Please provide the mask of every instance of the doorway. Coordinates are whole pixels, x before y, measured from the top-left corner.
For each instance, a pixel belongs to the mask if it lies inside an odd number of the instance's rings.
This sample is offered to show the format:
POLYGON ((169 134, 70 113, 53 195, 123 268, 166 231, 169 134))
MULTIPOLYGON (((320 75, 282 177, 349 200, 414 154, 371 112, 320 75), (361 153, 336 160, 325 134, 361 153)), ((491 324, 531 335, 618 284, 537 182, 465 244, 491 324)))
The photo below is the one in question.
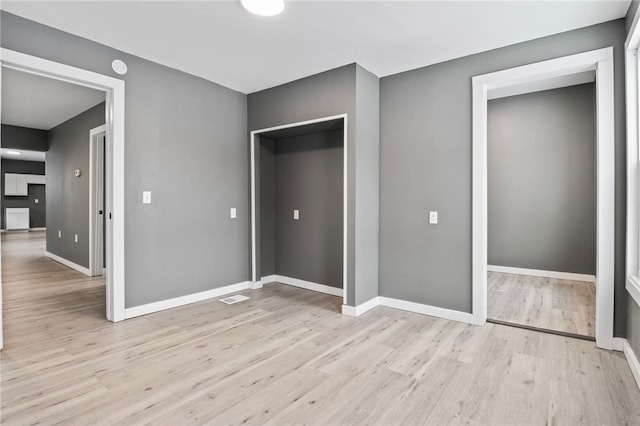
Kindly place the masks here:
MULTIPOLYGON (((123 177, 124 165, 124 81, 103 75, 3 48, 0 57, 0 78, 4 70, 16 71, 99 90, 105 94, 106 102, 105 108, 106 136, 105 162, 109 177, 105 183, 106 193, 105 199, 107 216, 106 239, 106 318, 111 321, 119 321, 124 319, 124 181, 123 177)), ((4 341, 0 329, 0 348, 4 341)), ((2 313, 0 304, 0 318, 2 313)), ((0 290, 0 303, 2 299, 0 290)))
POLYGON ((260 288, 264 283, 277 282, 342 297, 344 303, 346 276, 346 165, 346 114, 255 131, 251 133, 252 233, 252 288, 260 288))
POLYGON ((487 108, 488 131, 487 140, 488 248, 488 321, 591 340, 595 338, 596 194, 595 123, 595 72, 585 74, 587 82, 565 87, 490 99, 487 108))
POLYGON ((494 96, 505 96, 528 93, 571 85, 567 80, 583 78, 586 73, 595 72, 596 112, 596 256, 596 314, 595 335, 597 347, 613 349, 614 243, 614 134, 613 115, 614 109, 613 86, 613 48, 607 48, 473 77, 473 167, 472 192, 473 196, 472 239, 473 323, 484 324, 487 320, 488 225, 487 176, 487 102, 494 96))

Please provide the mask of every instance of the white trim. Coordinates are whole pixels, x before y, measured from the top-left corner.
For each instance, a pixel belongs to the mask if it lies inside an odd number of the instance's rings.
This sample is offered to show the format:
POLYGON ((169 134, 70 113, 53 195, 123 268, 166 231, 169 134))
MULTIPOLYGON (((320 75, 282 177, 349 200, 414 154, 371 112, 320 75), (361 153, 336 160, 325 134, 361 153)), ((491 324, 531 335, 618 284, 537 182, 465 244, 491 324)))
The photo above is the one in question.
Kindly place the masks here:
POLYGON ((380 301, 380 305, 393 308, 444 319, 466 323, 473 324, 473 315, 469 313, 422 304, 396 299, 385 297, 379 297, 380 301))
POLYGON ((614 350, 622 351, 624 354, 633 376, 635 380, 638 387, 640 388, 640 363, 636 354, 626 338, 614 338, 614 350))
POLYGON ((601 49, 473 77, 472 81, 473 93, 472 194, 473 213, 472 226, 472 264, 473 324, 485 324, 487 316, 487 100, 489 90, 594 70, 596 71, 597 160, 597 245, 596 268, 597 283, 596 298, 596 342, 598 347, 611 349, 613 342, 614 250, 614 201, 615 187, 614 174, 615 166, 614 162, 615 140, 613 83, 613 47, 601 49))
POLYGON ((125 239, 124 178, 125 166, 124 162, 125 148, 125 81, 90 71, 2 48, 0 52, 0 65, 9 68, 104 91, 106 95, 105 121, 107 126, 107 134, 106 154, 112 165, 112 172, 110 182, 106 182, 106 214, 112 214, 111 220, 107 219, 107 233, 106 237, 107 249, 106 298, 106 317, 111 321, 122 321, 125 317, 125 239))
MULTIPOLYGON (((90 130, 89 141, 89 190, 89 266, 92 276, 97 276, 102 275, 102 268, 96 264, 94 256, 96 249, 96 241, 99 237, 95 229, 95 223, 97 216, 97 212, 95 194, 95 179, 96 157, 95 146, 97 142, 96 137, 106 133, 106 125, 102 125, 90 130)), ((105 163, 104 173, 110 166, 105 163)), ((103 212, 106 210, 106 206, 103 206, 103 212)), ((107 176, 105 176, 105 181, 107 180, 107 176)), ((103 215, 103 220, 105 219, 104 214, 103 215)))
POLYGON ((640 159, 639 155, 640 135, 639 103, 640 99, 640 71, 638 61, 638 50, 640 46, 640 9, 638 9, 633 19, 625 44, 625 90, 626 112, 627 192, 626 251, 626 289, 636 303, 640 306, 640 185, 640 159))
POLYGON ((272 283, 277 281, 277 275, 273 274, 275 275, 270 275, 261 277, 261 280, 262 284, 267 284, 272 283))
POLYGON ((33 228, 29 228, 29 231, 46 231, 46 227, 35 227, 33 228))
POLYGON ((45 250, 45 256, 72 269, 84 274, 84 275, 91 276, 90 270, 87 268, 77 264, 64 258, 49 252, 45 250))
POLYGON ((160 301, 125 309, 125 318, 128 319, 156 312, 190 304, 215 298, 223 295, 249 289, 250 281, 246 281, 230 285, 201 292, 160 301))
POLYGON ((636 304, 640 307, 640 282, 637 276, 631 276, 627 279, 626 288, 628 293, 633 299, 636 304))
POLYGON ((251 200, 251 260, 252 272, 251 274, 253 285, 260 283, 259 289, 262 283, 257 279, 257 238, 256 234, 257 230, 256 223, 256 173, 255 169, 256 161, 256 135, 266 132, 301 126, 328 121, 342 119, 344 124, 343 135, 344 140, 343 147, 343 165, 344 169, 343 178, 343 285, 342 291, 343 303, 347 304, 347 282, 348 270, 347 266, 348 258, 348 199, 347 195, 348 181, 348 116, 346 113, 298 122, 250 131, 250 158, 251 200))
POLYGON ((487 268, 488 272, 494 272, 530 276, 551 278, 568 280, 595 283, 596 279, 594 275, 564 272, 543 270, 519 268, 493 265, 488 265, 487 268))
POLYGON ((348 305, 342 304, 342 314, 353 317, 357 317, 380 305, 380 297, 378 296, 373 298, 366 302, 354 307, 348 305))
POLYGON ((250 283, 249 288, 253 290, 261 289, 262 288, 264 283, 263 282, 259 280, 260 281, 250 281, 250 283))
POLYGON ((270 275, 262 278, 260 281, 265 284, 276 282, 309 290, 336 296, 343 296, 343 289, 299 279, 280 275, 270 275))
POLYGON ((614 336, 613 341, 612 350, 622 352, 624 351, 624 347, 625 343, 627 340, 625 338, 615 337, 614 336))

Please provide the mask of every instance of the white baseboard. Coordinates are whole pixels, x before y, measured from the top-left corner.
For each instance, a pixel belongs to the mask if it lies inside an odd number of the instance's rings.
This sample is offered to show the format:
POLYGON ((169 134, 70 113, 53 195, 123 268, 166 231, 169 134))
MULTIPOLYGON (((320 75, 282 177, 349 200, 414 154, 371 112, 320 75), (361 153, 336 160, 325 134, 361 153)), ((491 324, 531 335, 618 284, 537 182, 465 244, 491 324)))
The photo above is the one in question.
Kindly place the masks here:
POLYGON ((596 283, 596 277, 593 275, 574 273, 542 270, 520 268, 492 265, 488 265, 486 269, 490 272, 494 272, 541 277, 561 279, 576 281, 582 281, 592 283, 596 283))
POLYGON ((277 275, 273 274, 275 275, 270 275, 261 277, 260 281, 264 284, 272 283, 277 281, 277 275))
POLYGON ((346 305, 342 305, 342 314, 350 316, 357 317, 374 308, 380 305, 380 297, 374 297, 374 298, 364 303, 354 307, 346 305))
POLYGON ((260 282, 267 284, 272 282, 276 282, 301 288, 341 297, 343 296, 343 289, 316 283, 295 278, 278 275, 269 275, 261 278, 260 282))
POLYGON ((46 227, 35 227, 33 228, 29 228, 29 231, 46 231, 46 227))
POLYGON ((250 288, 250 280, 244 282, 238 283, 205 291, 147 304, 125 309, 125 319, 128 319, 168 309, 202 301, 214 298, 231 293, 244 290, 250 288))
POLYGON ((259 281, 254 282, 250 281, 249 284, 249 289, 255 290, 260 289, 262 288, 264 283, 261 280, 259 281))
POLYGON ((623 351, 626 359, 631 370, 637 385, 640 389, 640 362, 637 357, 633 349, 629 343, 627 339, 621 338, 614 338, 614 350, 623 351))
POLYGON ((75 270, 84 274, 84 275, 91 276, 91 273, 89 269, 75 263, 59 256, 49 252, 45 250, 45 256, 55 261, 75 270))
POLYGON ((473 314, 423 304, 385 297, 379 297, 381 306, 384 306, 407 311, 431 316, 471 324, 473 323, 473 314))

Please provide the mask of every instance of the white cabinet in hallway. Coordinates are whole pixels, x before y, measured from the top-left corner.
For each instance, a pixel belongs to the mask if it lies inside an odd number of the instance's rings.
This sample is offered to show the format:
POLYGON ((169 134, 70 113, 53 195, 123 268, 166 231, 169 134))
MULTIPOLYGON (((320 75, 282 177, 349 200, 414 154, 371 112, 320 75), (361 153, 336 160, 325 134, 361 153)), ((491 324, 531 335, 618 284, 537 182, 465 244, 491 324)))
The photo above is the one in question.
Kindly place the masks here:
POLYGON ((45 184, 46 179, 45 175, 16 174, 14 173, 5 173, 5 196, 28 196, 28 184, 45 184))
POLYGON ((6 217, 5 215, 6 230, 29 230, 29 208, 6 208, 6 217))

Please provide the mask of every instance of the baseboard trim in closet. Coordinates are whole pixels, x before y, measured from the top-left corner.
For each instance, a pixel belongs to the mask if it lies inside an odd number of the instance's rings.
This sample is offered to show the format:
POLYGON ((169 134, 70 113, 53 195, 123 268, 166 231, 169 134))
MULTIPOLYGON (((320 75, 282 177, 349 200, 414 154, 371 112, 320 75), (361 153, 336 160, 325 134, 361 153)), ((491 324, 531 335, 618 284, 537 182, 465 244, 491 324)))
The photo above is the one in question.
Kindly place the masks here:
POLYGON ((265 285, 271 283, 276 282, 301 288, 341 297, 343 296, 343 289, 326 285, 290 277, 279 275, 271 275, 262 277, 260 281, 265 285))

